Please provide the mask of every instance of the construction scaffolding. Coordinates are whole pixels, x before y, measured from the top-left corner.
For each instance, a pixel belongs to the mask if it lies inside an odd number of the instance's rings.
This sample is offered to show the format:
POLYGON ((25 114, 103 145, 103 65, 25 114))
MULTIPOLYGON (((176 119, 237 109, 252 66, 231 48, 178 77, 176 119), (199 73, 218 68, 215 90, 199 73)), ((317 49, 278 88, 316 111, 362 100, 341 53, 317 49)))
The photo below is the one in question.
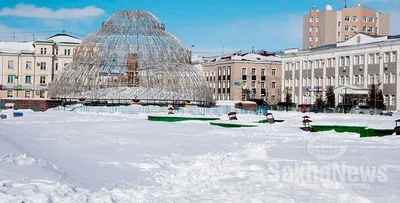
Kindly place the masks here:
POLYGON ((211 92, 205 80, 195 67, 190 64, 190 53, 175 36, 165 31, 165 27, 153 14, 143 11, 127 11, 119 11, 113 15, 103 24, 101 29, 91 34, 83 40, 73 57, 73 62, 64 67, 49 86, 49 94, 51 98, 103 99, 116 99, 181 100, 208 102, 212 100, 211 92))

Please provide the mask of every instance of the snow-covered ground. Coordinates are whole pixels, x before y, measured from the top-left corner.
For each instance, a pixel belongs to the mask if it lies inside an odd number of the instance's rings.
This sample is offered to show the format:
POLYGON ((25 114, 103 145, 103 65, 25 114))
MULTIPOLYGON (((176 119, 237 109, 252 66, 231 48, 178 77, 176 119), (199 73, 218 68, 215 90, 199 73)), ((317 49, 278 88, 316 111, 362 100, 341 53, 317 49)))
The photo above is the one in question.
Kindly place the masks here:
MULTIPOLYGON (((400 202, 400 158, 400 136, 360 138, 358 134, 329 132, 313 133, 304 132, 299 129, 303 114, 296 112, 273 112, 275 119, 285 119, 284 123, 266 124, 256 128, 223 128, 201 121, 190 121, 175 123, 169 123, 148 121, 145 114, 95 113, 64 112, 50 111, 42 113, 25 111, 23 117, 12 120, 0 120, 0 202, 259 202, 278 202, 282 203, 307 202, 335 203, 340 202, 352 203, 357 202, 400 202)), ((372 116, 368 115, 318 114, 308 114, 314 124, 337 123, 351 125, 361 125, 369 127, 393 128, 396 117, 372 116)), ((238 115, 239 120, 256 120, 264 117, 248 115, 238 115)))

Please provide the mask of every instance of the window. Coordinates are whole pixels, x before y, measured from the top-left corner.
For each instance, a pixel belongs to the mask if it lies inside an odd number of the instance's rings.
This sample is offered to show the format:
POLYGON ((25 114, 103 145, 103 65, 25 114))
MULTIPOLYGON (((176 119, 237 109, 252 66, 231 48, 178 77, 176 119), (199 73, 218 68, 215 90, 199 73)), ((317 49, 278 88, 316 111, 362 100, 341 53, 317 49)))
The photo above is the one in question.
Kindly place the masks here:
POLYGON ((44 50, 45 49, 41 48, 41 54, 44 54, 44 50))
MULTIPOLYGON (((55 71, 58 71, 58 63, 55 63, 55 71)), ((208 73, 207 71, 207 75, 208 77, 208 73)))
POLYGON ((387 105, 388 105, 389 95, 384 95, 384 104, 387 105))
POLYGON ((358 75, 354 75, 353 82, 354 85, 358 85, 359 81, 359 76, 358 75))
POLYGON ((31 70, 31 63, 32 65, 31 61, 27 61, 26 64, 26 70, 31 70))
POLYGON ((314 17, 310 17, 310 22, 313 22, 314 21, 314 17))
POLYGON ((297 77, 295 80, 295 86, 298 87, 299 85, 299 79, 297 77))
POLYGON ((69 57, 70 53, 70 49, 67 50, 68 54, 67 54, 69 57))
POLYGON ((332 76, 331 84, 332 86, 335 85, 335 78, 336 77, 332 76))
POLYGON ((7 97, 13 97, 13 90, 7 90, 7 97))
POLYGON ((222 84, 222 88, 225 88, 225 80, 222 84))
POLYGON ((396 62, 396 52, 391 52, 391 62, 396 62))
POLYGON ((246 68, 242 68, 242 75, 246 75, 246 68))
POLYGON ((340 76, 339 85, 343 85, 344 83, 344 76, 340 76))
POLYGON ((325 84, 329 86, 331 82, 331 78, 330 77, 326 77, 326 81, 325 84))
POLYGON ((365 61, 364 55, 360 55, 360 60, 359 64, 362 65, 364 64, 364 59, 365 61))
POLYGON ((379 64, 379 53, 376 53, 374 58, 374 62, 375 64, 379 64))
POLYGON ((313 32, 314 31, 314 27, 312 25, 310 28, 310 32, 313 32))
POLYGON ((349 85, 349 76, 345 76, 345 85, 349 85))
POLYGON ((261 82, 261 89, 265 89, 265 82, 261 82))
POLYGON ((338 35, 339 38, 341 34, 341 33, 339 30, 338 35))
POLYGON ((30 94, 31 96, 31 91, 25 91, 25 98, 30 98, 31 97, 30 94))
POLYGON ((368 31, 367 29, 368 32, 373 32, 373 27, 368 27, 368 31))
POLYGON ((316 36, 316 41, 318 41, 318 36, 316 36))
POLYGON ((386 63, 390 61, 390 52, 385 52, 384 55, 384 63, 386 63))
POLYGON ((351 31, 357 32, 358 31, 358 27, 356 26, 352 26, 351 31))
POLYGON ((347 31, 349 31, 350 27, 349 25, 345 25, 345 26, 344 30, 347 31))
POLYGON ((275 76, 276 74, 276 69, 272 69, 272 76, 275 76))
POLYGON ((345 16, 344 21, 349 22, 350 21, 350 17, 349 16, 345 16))
POLYGON ((359 56, 354 56, 354 65, 358 65, 359 63, 359 56))
POLYGON ((227 88, 230 88, 230 81, 228 80, 227 84, 227 88))
POLYGON ((331 67, 331 59, 327 59, 327 67, 331 67))
POLYGON ((344 57, 340 57, 340 65, 341 67, 344 66, 344 57))
POLYGON ((227 75, 230 75, 231 73, 231 68, 232 67, 228 66, 227 73, 227 75))
POLYGON ((336 66, 335 61, 336 63, 336 59, 334 58, 332 58, 332 66, 330 67, 335 67, 336 66))
POLYGON ((316 22, 319 22, 319 18, 317 16, 316 18, 316 22))
POLYGON ((366 32, 367 30, 366 26, 363 26, 362 29, 363 32, 366 32))
POLYGON ((362 75, 360 75, 360 79, 359 84, 362 85, 364 84, 364 76, 362 75))
POLYGON ((57 49, 59 48, 55 49, 55 55, 59 55, 58 54, 59 49, 57 49))
POLYGON ((25 83, 30 84, 31 82, 31 76, 25 76, 25 83))
POLYGON ((44 48, 44 54, 47 54, 47 48, 44 48))
POLYGON ((308 40, 313 41, 314 37, 313 39, 313 36, 310 36, 310 39, 308 40))
POLYGON ((389 83, 389 74, 387 73, 384 74, 384 79, 383 83, 385 84, 389 83))
POLYGON ((351 37, 349 35, 345 35, 344 38, 345 42, 346 41, 351 37))
POLYGON ((40 98, 45 98, 45 91, 40 91, 40 98))
POLYGON ((265 69, 261 69, 261 75, 264 76, 265 76, 265 69))
POLYGON ((346 56, 345 59, 345 66, 349 66, 350 62, 350 56, 346 56))
POLYGON ((368 84, 372 84, 373 78, 373 76, 374 75, 370 74, 368 76, 368 82, 367 80, 368 84))
POLYGON ((374 22, 374 17, 369 17, 369 22, 374 22))
POLYGON ((256 68, 252 68, 252 74, 253 76, 256 75, 256 68))
POLYGON ((379 74, 374 74, 374 79, 373 83, 376 84, 378 84, 380 82, 379 79, 379 74))
POLYGON ((319 32, 319 27, 316 27, 316 32, 319 32))
POLYGON ((40 65, 40 70, 46 70, 46 62, 41 62, 40 65))
POLYGON ((391 79, 390 77, 390 83, 394 84, 395 82, 396 84, 396 74, 395 73, 391 73, 391 77, 390 75, 391 79))
POLYGON ((8 75, 8 83, 14 83, 14 75, 8 75))
POLYGON ((223 74, 225 77, 226 73, 226 68, 224 68, 223 70, 223 74))
POLYGON ((341 22, 338 22, 338 27, 342 26, 341 25, 341 22))
POLYGON ((373 64, 374 60, 374 54, 369 54, 369 61, 368 59, 369 63, 369 64, 373 64))
POLYGON ((353 22, 357 22, 358 20, 358 16, 353 16, 352 19, 353 22))
POLYGON ((305 86, 306 86, 307 83, 306 78, 303 78, 302 85, 305 86))
POLYGON ((14 61, 12 60, 8 60, 8 69, 13 69, 14 67, 14 61))
POLYGON ((257 87, 256 86, 256 81, 252 81, 251 86, 253 88, 257 87))
POLYGON ((40 76, 40 84, 45 84, 46 82, 46 76, 40 76))
POLYGON ((64 55, 67 55, 67 51, 68 50, 64 49, 64 55))
POLYGON ((396 104, 396 100, 395 95, 390 95, 390 104, 388 105, 395 105, 396 104))
POLYGON ((272 88, 276 88, 276 82, 271 82, 271 86, 272 88))
POLYGON ((368 18, 365 16, 363 16, 363 22, 367 22, 368 18))
MULTIPOLYGON (((221 67, 219 67, 218 70, 218 76, 221 76, 221 67)), ((64 64, 64 68, 66 65, 67 64, 64 64)))

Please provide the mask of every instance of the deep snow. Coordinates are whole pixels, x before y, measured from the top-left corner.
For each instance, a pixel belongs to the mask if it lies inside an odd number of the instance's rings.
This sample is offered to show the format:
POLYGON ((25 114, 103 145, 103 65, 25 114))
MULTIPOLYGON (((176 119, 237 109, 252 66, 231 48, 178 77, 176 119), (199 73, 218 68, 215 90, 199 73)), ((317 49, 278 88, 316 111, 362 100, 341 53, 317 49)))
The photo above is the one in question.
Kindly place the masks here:
MULTIPOLYGON (((49 111, 44 113, 24 112, 24 117, 0 121, 0 202, 103 202, 280 202, 284 203, 303 202, 400 202, 400 186, 395 182, 400 181, 400 136, 361 138, 356 134, 346 133, 338 134, 333 132, 311 133, 303 132, 299 129, 303 114, 296 112, 273 112, 276 119, 285 119, 284 123, 264 124, 256 128, 238 128, 230 129, 213 126, 203 121, 190 121, 177 123, 149 122, 144 114, 137 115, 98 113, 86 113, 49 111), (352 176, 343 176, 341 180, 326 176, 319 170, 314 174, 315 167, 344 168, 340 163, 353 168, 355 176, 362 178, 353 182, 352 176), (332 140, 339 140, 344 152, 331 154, 336 145, 332 144, 332 140), (371 174, 374 179, 362 180, 364 170, 380 168, 371 174), (310 174, 323 178, 318 181, 307 179, 310 174), (329 145, 314 145, 322 141, 329 141, 329 145), (296 166, 310 166, 310 167, 297 170, 296 166), (315 146, 323 147, 315 150, 315 146)), ((342 124, 365 125, 372 127, 393 128, 396 117, 342 114, 308 114, 315 124, 338 122, 342 124)), ((238 119, 255 120, 264 118, 259 116, 239 115, 238 119)))

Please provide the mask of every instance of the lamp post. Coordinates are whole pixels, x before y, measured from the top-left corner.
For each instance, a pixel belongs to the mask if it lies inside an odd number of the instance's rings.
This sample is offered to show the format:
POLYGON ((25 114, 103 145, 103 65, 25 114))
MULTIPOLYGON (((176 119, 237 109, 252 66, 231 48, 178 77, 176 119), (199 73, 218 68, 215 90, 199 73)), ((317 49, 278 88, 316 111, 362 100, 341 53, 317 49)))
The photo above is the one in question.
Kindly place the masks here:
POLYGON ((17 81, 17 92, 16 96, 18 99, 19 93, 19 84, 18 75, 14 74, 14 76, 17 81))

